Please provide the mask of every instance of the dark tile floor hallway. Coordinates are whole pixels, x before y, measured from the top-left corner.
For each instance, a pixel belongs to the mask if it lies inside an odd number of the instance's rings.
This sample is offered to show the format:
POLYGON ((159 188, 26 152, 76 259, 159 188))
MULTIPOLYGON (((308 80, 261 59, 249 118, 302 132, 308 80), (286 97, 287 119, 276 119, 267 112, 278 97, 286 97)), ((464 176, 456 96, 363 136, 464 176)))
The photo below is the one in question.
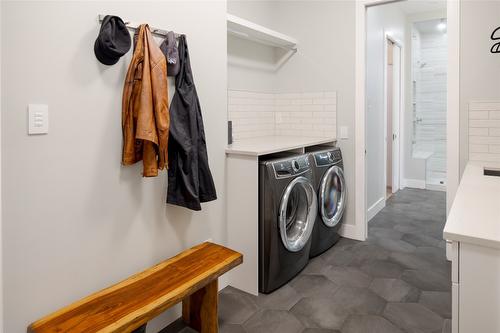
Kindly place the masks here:
POLYGON ((441 237, 445 221, 445 192, 405 189, 392 196, 385 207, 369 224, 369 238, 365 243, 342 238, 337 245, 317 258, 313 259, 303 272, 289 283, 270 295, 253 296, 230 287, 225 288, 220 294, 220 332, 225 333, 253 332, 292 333, 325 333, 329 332, 358 333, 428 332, 433 333, 450 332, 451 304, 451 267, 445 256, 445 244, 441 237))

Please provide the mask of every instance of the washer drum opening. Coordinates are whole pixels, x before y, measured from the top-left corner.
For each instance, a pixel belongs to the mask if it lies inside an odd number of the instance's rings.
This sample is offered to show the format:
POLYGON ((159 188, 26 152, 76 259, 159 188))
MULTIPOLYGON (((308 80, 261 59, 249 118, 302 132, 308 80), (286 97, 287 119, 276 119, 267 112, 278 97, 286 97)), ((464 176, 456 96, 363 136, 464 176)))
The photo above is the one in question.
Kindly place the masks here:
POLYGON ((345 180, 343 172, 341 168, 337 166, 332 166, 324 175, 320 184, 319 197, 319 208, 322 220, 325 225, 329 227, 334 227, 339 223, 345 210, 347 197, 347 192, 345 184, 345 180))
POLYGON ((317 214, 317 198, 314 187, 308 179, 302 176, 294 179, 287 187, 281 200, 279 215, 279 226, 282 242, 286 249, 292 252, 298 252, 306 245, 311 236, 317 214))

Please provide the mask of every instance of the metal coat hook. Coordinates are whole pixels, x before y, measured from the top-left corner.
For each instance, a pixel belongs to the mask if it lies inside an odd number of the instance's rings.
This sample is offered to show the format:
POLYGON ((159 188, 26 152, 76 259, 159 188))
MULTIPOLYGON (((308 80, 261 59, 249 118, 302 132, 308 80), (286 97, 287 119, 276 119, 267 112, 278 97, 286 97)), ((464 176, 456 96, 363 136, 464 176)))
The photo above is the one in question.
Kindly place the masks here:
MULTIPOLYGON (((166 37, 169 31, 153 27, 150 27, 150 29, 151 33, 159 36, 166 37)), ((132 21, 128 20, 124 20, 124 22, 127 27, 128 28, 132 30, 136 30, 139 28, 140 24, 133 23, 132 21)), ((106 15, 100 14, 99 13, 98 18, 99 23, 102 23, 103 20, 106 15)), ((175 32, 175 36, 177 39, 183 34, 176 33, 175 32)))

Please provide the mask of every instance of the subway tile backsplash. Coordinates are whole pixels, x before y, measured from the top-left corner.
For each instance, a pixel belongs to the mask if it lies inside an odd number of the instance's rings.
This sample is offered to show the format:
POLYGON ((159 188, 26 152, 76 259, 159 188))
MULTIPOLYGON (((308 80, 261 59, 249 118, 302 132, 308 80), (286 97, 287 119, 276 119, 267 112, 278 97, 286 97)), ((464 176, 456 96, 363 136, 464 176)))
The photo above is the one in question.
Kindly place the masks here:
POLYGON ((500 101, 475 101, 469 103, 469 160, 473 161, 492 162, 500 162, 500 101))
POLYGON ((236 141, 247 138, 276 135, 281 136, 328 137, 336 138, 336 122, 337 100, 336 91, 294 93, 268 93, 228 90, 228 110, 229 118, 233 123, 233 140, 236 141))

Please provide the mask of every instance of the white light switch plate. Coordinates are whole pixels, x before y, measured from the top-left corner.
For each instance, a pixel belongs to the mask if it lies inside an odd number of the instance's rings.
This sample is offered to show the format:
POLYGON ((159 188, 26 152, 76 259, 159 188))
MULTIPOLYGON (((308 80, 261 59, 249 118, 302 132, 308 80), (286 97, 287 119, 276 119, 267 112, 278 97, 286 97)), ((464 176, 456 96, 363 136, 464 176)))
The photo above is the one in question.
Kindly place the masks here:
POLYGON ((340 129, 340 139, 348 139, 348 127, 346 126, 341 126, 340 129))
POLYGON ((48 134, 48 105, 40 104, 28 104, 28 135, 48 134))

